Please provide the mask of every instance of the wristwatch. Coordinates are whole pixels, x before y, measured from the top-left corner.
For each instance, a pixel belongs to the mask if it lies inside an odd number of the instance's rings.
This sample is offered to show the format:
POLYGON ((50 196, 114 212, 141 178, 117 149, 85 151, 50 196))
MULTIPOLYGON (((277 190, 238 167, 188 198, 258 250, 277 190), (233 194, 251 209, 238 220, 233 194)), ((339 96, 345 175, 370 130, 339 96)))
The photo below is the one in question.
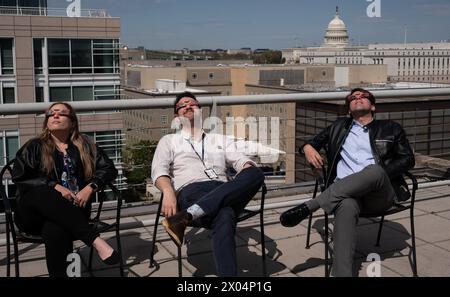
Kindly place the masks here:
POLYGON ((98 188, 99 188, 97 184, 93 182, 89 183, 89 186, 94 190, 92 191, 97 192, 98 188))

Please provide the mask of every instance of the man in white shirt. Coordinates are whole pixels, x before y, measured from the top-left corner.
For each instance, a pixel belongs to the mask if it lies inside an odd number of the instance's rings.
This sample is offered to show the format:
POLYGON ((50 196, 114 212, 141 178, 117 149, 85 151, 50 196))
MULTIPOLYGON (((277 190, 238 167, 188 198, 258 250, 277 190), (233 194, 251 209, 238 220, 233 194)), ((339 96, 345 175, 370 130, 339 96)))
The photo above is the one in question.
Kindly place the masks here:
POLYGON ((189 92, 184 92, 176 97, 174 108, 174 113, 182 128, 179 133, 164 136, 159 142, 152 163, 152 178, 156 186, 163 194, 162 214, 167 217, 161 222, 172 239, 179 247, 183 242, 185 229, 189 225, 212 229, 212 245, 218 276, 237 276, 237 271, 235 242, 234 238, 238 215, 257 192, 264 182, 264 175, 254 162, 243 154, 237 151, 234 141, 225 135, 211 134, 205 133, 197 121, 201 116, 201 108, 195 96, 189 92), (226 170, 228 166, 232 166, 238 173, 232 181, 227 181, 226 170))

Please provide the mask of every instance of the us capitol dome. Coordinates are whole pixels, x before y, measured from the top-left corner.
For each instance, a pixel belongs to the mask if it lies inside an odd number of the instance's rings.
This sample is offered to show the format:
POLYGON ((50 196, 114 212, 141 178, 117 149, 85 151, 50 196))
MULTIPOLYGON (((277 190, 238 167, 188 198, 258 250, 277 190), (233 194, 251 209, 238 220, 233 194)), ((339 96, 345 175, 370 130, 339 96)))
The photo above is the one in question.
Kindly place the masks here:
POLYGON ((336 13, 334 19, 329 23, 325 36, 324 40, 323 47, 332 48, 343 48, 348 46, 348 42, 349 38, 346 26, 344 22, 340 19, 338 6, 336 8, 336 13))

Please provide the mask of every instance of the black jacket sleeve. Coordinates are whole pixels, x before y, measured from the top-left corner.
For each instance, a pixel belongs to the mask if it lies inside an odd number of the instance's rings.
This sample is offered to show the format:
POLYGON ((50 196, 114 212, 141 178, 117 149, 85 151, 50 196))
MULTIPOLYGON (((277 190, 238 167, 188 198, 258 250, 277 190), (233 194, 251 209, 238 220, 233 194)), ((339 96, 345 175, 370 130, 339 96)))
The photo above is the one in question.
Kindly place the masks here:
POLYGON ((395 150, 395 155, 389 163, 385 164, 384 168, 391 180, 401 175, 411 169, 415 166, 415 161, 414 154, 407 139, 406 134, 403 128, 399 124, 395 123, 394 129, 396 130, 396 138, 394 152, 395 150))
POLYGON ((115 167, 113 162, 101 148, 96 145, 96 166, 93 178, 89 181, 97 184, 101 189, 106 183, 113 181, 117 177, 118 173, 117 169, 115 167))
POLYGON ((307 141, 304 145, 300 147, 299 152, 304 155, 304 151, 303 150, 304 146, 308 144, 314 147, 315 150, 319 152, 327 143, 328 142, 330 133, 331 125, 324 129, 317 135, 313 138, 307 141))

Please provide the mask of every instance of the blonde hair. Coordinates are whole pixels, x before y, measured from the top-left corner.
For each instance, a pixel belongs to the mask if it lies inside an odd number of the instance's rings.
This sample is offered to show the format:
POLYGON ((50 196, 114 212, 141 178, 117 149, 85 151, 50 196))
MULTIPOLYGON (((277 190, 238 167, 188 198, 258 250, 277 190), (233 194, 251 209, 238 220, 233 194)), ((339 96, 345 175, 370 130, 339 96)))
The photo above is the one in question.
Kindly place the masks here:
MULTIPOLYGON (((79 152, 84 171, 84 179, 90 179, 94 175, 95 169, 95 157, 96 153, 95 146, 86 135, 84 135, 79 132, 78 121, 76 114, 72 106, 64 102, 55 102, 46 111, 46 112, 56 105, 64 105, 69 111, 69 117, 72 123, 69 134, 70 142, 74 144, 77 148, 79 152)), ((53 153, 56 148, 56 144, 54 142, 50 131, 47 126, 48 118, 46 115, 43 125, 42 133, 37 137, 40 139, 42 147, 41 154, 41 166, 45 173, 50 176, 54 169, 55 164, 53 156, 53 153)))

